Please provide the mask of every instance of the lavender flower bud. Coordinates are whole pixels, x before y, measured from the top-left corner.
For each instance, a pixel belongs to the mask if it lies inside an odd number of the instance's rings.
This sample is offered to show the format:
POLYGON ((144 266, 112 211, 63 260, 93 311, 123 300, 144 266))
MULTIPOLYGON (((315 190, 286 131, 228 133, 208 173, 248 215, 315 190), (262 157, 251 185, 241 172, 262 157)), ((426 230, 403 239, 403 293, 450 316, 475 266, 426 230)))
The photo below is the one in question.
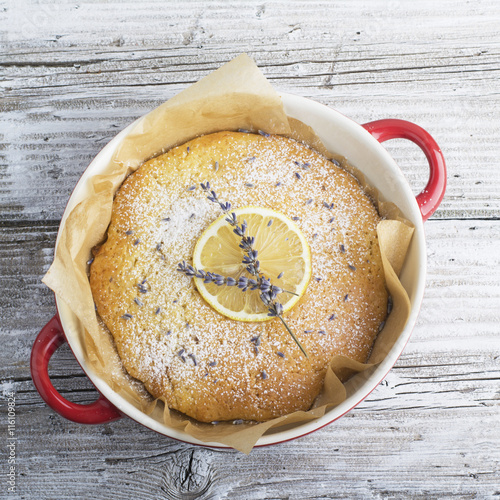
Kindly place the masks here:
POLYGON ((253 249, 248 252, 248 257, 253 260, 256 260, 258 255, 258 251, 254 249, 253 249))
POLYGON ((263 292, 269 292, 271 288, 271 285, 270 280, 263 277, 261 280, 260 286, 260 290, 263 292))
POLYGON ((258 289, 259 285, 258 281, 257 281, 253 279, 249 278, 248 281, 248 285, 252 291, 258 289))
POLYGON ((232 231, 238 236, 243 237, 244 235, 244 231, 243 224, 240 228, 240 226, 236 226, 234 230, 232 231))
POLYGON ((238 285, 237 283, 238 288, 245 290, 248 286, 248 278, 244 276, 240 276, 238 280, 238 285))
POLYGON ((252 263, 246 267, 246 269, 250 274, 254 275, 258 274, 257 270, 254 264, 252 263))
POLYGON ((220 286, 224 284, 225 284, 225 278, 221 275, 217 274, 213 274, 213 281, 216 285, 220 286))
POLYGON ((260 297, 262 301, 265 305, 269 305, 271 303, 271 299, 268 293, 266 292, 264 292, 260 294, 260 297))

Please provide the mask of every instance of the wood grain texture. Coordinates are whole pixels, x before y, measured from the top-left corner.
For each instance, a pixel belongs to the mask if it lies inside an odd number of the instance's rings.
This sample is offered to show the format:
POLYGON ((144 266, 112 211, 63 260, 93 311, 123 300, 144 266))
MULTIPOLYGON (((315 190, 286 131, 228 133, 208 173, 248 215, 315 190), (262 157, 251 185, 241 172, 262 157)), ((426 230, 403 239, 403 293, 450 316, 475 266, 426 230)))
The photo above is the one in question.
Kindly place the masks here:
MULTIPOLYGON (((31 2, 26 0, 0 2, 0 221, 1 337, 0 462, 6 467, 7 393, 16 394, 16 494, 8 496, 5 481, 0 486, 0 498, 47 499, 156 499, 451 498, 492 499, 500 496, 500 144, 498 137, 500 130, 500 4, 495 0, 459 3, 452 1, 280 1, 77 2, 31 2), (64 420, 43 404, 30 379, 29 356, 36 334, 55 312, 53 294, 40 281, 51 262, 59 221, 72 189, 91 160, 116 133, 138 117, 243 52, 250 54, 276 89, 308 97, 335 108, 360 123, 387 117, 407 119, 424 127, 435 137, 446 157, 449 174, 447 194, 435 215, 426 224, 428 271, 425 299, 411 340, 391 373, 366 400, 336 423, 299 440, 253 451, 250 455, 190 446, 160 436, 127 419, 99 426, 83 426, 64 420)), ((91 403, 97 395, 66 345, 53 356, 49 373, 61 394, 74 402, 91 403)), ((397 139, 384 144, 400 166, 417 194, 427 180, 425 156, 415 145, 397 139)))

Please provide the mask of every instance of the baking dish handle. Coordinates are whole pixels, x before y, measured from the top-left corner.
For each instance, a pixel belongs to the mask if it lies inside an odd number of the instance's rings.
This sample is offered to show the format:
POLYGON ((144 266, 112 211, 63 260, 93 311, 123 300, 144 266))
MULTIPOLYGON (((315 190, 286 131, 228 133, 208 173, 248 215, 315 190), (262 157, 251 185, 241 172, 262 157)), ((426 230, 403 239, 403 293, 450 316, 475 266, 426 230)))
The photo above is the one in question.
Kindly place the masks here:
POLYGON ((398 138, 407 139, 418 145, 424 153, 429 163, 430 173, 429 180, 426 186, 416 198, 424 222, 435 212, 442 200, 446 189, 446 170, 445 161, 441 150, 436 142, 430 134, 418 125, 404 120, 396 119, 382 119, 362 125, 371 135, 381 143, 388 140, 398 138))
POLYGON ((48 365, 51 357, 55 352, 66 340, 58 315, 57 313, 42 329, 38 335, 32 348, 30 366, 33 381, 38 392, 47 405, 67 419, 81 424, 100 424, 119 419, 123 416, 117 408, 101 395, 93 404, 78 404, 70 402, 60 395, 49 380, 48 365))

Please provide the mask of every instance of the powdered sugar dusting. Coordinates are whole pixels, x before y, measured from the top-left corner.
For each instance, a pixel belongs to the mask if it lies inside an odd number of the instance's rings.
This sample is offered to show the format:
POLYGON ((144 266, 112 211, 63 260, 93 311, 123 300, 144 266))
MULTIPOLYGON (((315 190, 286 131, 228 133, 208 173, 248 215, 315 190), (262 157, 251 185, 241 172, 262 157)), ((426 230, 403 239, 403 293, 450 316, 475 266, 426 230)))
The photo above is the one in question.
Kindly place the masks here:
POLYGON ((320 389, 325 367, 334 354, 344 354, 360 360, 365 359, 385 313, 386 295, 375 231, 378 218, 374 207, 353 178, 324 157, 297 142, 273 136, 233 133, 219 133, 191 141, 188 153, 185 145, 147 163, 127 179, 117 195, 107 241, 97 256, 91 269, 91 282, 99 313, 113 334, 123 363, 130 374, 143 381, 154 396, 165 395, 170 406, 204 421, 238 418, 262 420, 298 409, 307 409, 320 389), (176 271, 179 261, 190 262, 196 241, 209 224, 220 215, 219 207, 208 200, 198 184, 207 181, 214 187, 220 200, 231 202, 234 208, 252 205, 272 208, 295 220, 311 246, 313 277, 305 295, 287 315, 287 321, 309 353, 309 359, 305 359, 280 322, 276 319, 263 323, 236 322, 222 316, 205 303, 189 278, 176 271))

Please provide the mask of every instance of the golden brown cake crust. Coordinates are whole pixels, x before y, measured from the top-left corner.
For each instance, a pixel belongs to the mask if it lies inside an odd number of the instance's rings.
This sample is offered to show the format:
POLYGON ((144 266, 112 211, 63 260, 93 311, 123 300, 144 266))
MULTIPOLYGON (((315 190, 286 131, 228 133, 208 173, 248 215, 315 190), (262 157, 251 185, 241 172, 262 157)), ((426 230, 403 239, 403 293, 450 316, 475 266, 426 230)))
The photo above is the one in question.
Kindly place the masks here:
POLYGON ((387 295, 376 233, 379 217, 372 203, 352 176, 303 144, 281 137, 235 132, 220 132, 195 139, 145 163, 125 181, 116 195, 106 242, 99 249, 91 267, 90 282, 98 312, 113 335, 123 365, 130 375, 142 381, 154 397, 164 397, 169 406, 203 422, 236 419, 262 421, 298 410, 308 410, 321 388, 326 367, 334 354, 342 354, 362 362, 366 360, 387 309, 387 295), (190 262, 195 243, 207 226, 220 215, 220 207, 207 199, 199 184, 207 180, 216 191, 220 200, 230 201, 235 208, 251 205, 272 208, 290 217, 299 217, 298 224, 310 244, 313 270, 306 294, 286 316, 286 320, 310 355, 307 360, 278 320, 255 323, 236 322, 217 313, 200 296, 191 280, 176 270, 178 262, 190 262))

